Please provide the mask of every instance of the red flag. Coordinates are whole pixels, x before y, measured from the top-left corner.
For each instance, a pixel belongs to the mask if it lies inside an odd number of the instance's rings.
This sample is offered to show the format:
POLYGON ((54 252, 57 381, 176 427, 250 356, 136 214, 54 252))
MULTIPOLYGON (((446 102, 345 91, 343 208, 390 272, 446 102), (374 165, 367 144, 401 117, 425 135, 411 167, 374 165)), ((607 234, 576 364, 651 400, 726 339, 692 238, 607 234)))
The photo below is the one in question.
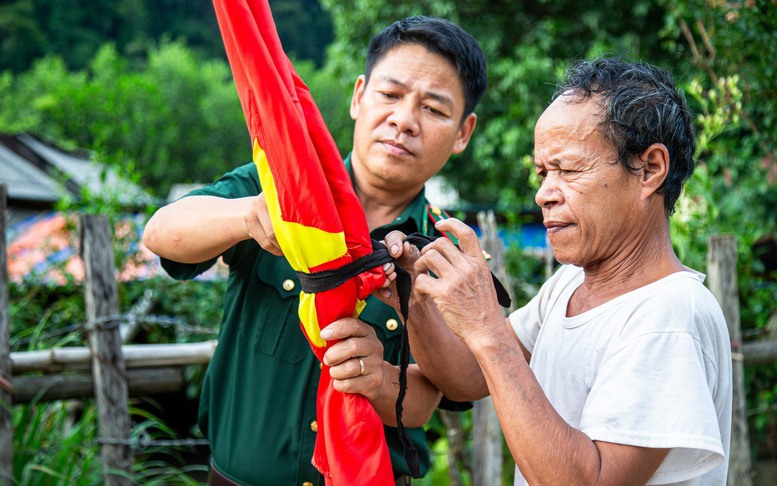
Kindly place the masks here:
MULTIPOLYGON (((365 216, 336 146, 309 92, 283 51, 267 1, 243 0, 214 0, 217 17, 251 138, 253 155, 279 244, 292 267, 299 272, 311 273, 338 268, 372 252, 371 242, 365 216)), ((328 484, 342 485, 371 484, 394 484, 392 469, 381 420, 367 399, 361 395, 341 393, 334 390, 327 366, 323 366, 318 391, 317 415, 318 433, 313 463, 325 476, 328 484)), ((333 289, 317 293, 300 293, 300 324, 316 356, 322 361, 328 343, 320 338, 320 330, 336 319, 357 316, 364 304, 362 300, 381 284, 386 277, 377 268, 360 275, 333 289)))

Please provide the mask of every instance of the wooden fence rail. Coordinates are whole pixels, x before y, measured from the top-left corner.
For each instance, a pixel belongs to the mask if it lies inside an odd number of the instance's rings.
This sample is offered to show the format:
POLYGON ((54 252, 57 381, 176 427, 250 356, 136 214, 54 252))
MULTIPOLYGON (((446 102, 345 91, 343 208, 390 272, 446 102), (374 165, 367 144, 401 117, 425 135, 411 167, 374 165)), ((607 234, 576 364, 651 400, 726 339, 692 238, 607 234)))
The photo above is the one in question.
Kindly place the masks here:
MULTIPOLYGON (((92 357, 90 349, 86 347, 67 347, 38 351, 10 353, 14 392, 14 403, 95 397, 95 381, 91 375, 92 357), (28 374, 41 373, 33 376, 28 374)), ((218 341, 211 340, 199 343, 122 345, 121 350, 125 362, 128 393, 130 397, 181 390, 185 387, 184 368, 191 365, 208 364, 218 341)))
MULTIPOLYGON (((183 370, 186 366, 209 363, 216 345, 216 340, 187 344, 121 345, 118 326, 92 325, 89 334, 89 347, 72 347, 30 352, 9 352, 10 335, 5 230, 6 187, 0 184, 0 485, 13 485, 13 435, 10 412, 13 404, 62 399, 95 397, 98 409, 100 437, 114 440, 103 441, 101 449, 105 470, 104 485, 131 484, 120 474, 110 474, 110 470, 130 471, 131 459, 128 443, 130 428, 127 404, 127 397, 184 388, 183 370)), ((739 311, 736 266, 736 244, 733 236, 720 236, 709 239, 707 283, 723 307, 732 340, 734 372, 734 423, 732 433, 729 485, 751 485, 752 477, 744 400, 743 366, 777 362, 777 341, 763 341, 740 344, 739 311)), ((106 217, 86 216, 80 220, 82 255, 86 268, 85 297, 88 321, 94 323, 104 322, 99 318, 117 315, 118 307, 110 228, 106 217)), ((473 485, 494 484, 495 478, 501 477, 501 433, 491 403, 485 401, 477 405, 475 416, 475 440, 473 485)), ((501 249, 487 238, 484 244, 495 259, 501 261, 501 249)), ((508 278, 497 260, 495 269, 500 278, 508 278)), ((480 223, 484 227, 496 226, 485 216, 480 223)))
MULTIPOLYGON (((173 366, 182 366, 208 363, 217 343, 216 339, 197 343, 163 344, 130 344, 121 346, 121 352, 124 358, 126 368, 139 368, 173 366)), ((39 371, 50 373, 72 370, 79 370, 90 369, 91 351, 86 347, 63 347, 37 351, 10 353, 13 375, 39 371)))

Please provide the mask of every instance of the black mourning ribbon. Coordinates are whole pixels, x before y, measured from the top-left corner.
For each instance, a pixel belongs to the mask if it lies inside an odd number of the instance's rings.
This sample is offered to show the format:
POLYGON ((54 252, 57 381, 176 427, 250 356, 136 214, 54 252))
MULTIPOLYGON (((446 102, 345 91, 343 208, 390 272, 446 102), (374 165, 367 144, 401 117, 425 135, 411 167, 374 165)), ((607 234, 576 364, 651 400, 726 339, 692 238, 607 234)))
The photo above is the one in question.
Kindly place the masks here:
MULTIPOLYGON (((409 341, 406 324, 408 319, 411 288, 411 277, 400 265, 396 265, 396 283, 400 308, 404 323, 401 337, 399 383, 399 391, 395 407, 398 435, 404 450, 405 460, 412 476, 416 478, 421 478, 417 449, 410 438, 402 421, 403 403, 407 387, 407 370, 409 363, 409 341)), ((363 272, 395 260, 381 241, 372 240, 373 252, 337 269, 312 273, 296 272, 303 291, 307 293, 321 292, 335 288, 363 272)), ((511 303, 510 295, 492 272, 492 278, 499 304, 504 307, 509 307, 511 303)), ((420 250, 439 237, 413 233, 404 239, 420 250)))

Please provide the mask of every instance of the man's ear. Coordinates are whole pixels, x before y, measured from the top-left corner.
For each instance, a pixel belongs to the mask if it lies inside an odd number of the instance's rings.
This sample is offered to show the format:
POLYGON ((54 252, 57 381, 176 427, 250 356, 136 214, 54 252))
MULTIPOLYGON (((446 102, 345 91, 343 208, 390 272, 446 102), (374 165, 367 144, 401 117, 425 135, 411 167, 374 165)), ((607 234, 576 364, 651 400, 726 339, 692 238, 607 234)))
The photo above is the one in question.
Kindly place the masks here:
POLYGON ((476 125, 477 116, 473 113, 470 113, 462 123, 453 146, 452 153, 457 154, 465 150, 467 146, 476 125))
POLYGON ((670 160, 668 151, 665 145, 658 143, 653 143, 640 155, 639 159, 643 163, 642 186, 642 195, 643 199, 647 199, 659 189, 666 179, 668 175, 670 164, 670 160))
POLYGON ((361 74, 357 79, 354 86, 354 91, 352 97, 350 108, 350 115, 353 120, 356 120, 358 116, 362 99, 366 85, 366 78, 364 74, 361 74))

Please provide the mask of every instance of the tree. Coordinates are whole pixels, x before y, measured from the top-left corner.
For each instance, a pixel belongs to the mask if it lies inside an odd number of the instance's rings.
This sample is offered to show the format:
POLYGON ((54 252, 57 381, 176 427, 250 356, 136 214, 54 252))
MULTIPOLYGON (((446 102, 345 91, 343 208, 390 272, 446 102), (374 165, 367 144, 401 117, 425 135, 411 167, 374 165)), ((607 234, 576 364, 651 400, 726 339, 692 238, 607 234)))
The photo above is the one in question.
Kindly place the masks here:
POLYGON ((329 59, 326 67, 345 82, 362 72, 368 39, 391 22, 402 17, 421 14, 445 17, 459 24, 479 41, 489 60, 489 87, 478 109, 478 125, 468 150, 445 167, 443 173, 469 201, 515 209, 534 208, 533 189, 524 185, 530 174, 534 123, 550 99, 555 84, 571 60, 607 52, 627 54, 631 58, 651 58, 668 63, 674 58, 661 48, 661 41, 654 35, 655 25, 662 25, 664 11, 653 2, 643 0, 630 4, 613 0, 564 3, 538 2, 423 0, 411 3, 376 0, 322 1, 334 21, 335 39, 328 51, 329 59))
MULTIPOLYGON (((766 267, 764 255, 759 255, 757 241, 774 241, 777 232, 777 160, 774 134, 777 130, 777 80, 774 63, 769 53, 777 41, 777 10, 773 2, 758 0, 739 2, 666 1, 668 14, 665 31, 672 32, 685 45, 686 61, 691 65, 692 79, 686 86, 697 112, 700 147, 697 169, 683 199, 685 204, 672 227, 675 242, 685 254, 688 264, 702 269, 700 258, 706 248, 706 235, 728 233, 736 235, 738 246, 738 269, 743 336, 753 338, 775 338, 776 311, 773 304, 777 298, 777 269, 766 267)), ((777 401, 777 366, 773 364, 746 368, 747 400, 750 422, 751 443, 756 454, 777 458, 777 423, 774 412, 777 401)))
MULTIPOLYGON (((118 52, 132 63, 143 63, 148 51, 163 41, 181 41, 203 58, 226 58, 211 2, 194 2, 187 0, 135 0, 119 2, 102 0, 86 2, 75 0, 11 0, 0 5, 0 30, 3 34, 0 43, 0 71, 9 70, 18 73, 30 68, 34 60, 46 56, 59 55, 70 69, 78 70, 84 68, 103 44, 110 43, 115 45, 118 52)), ((272 5, 283 44, 292 57, 312 60, 319 66, 324 60, 324 48, 331 39, 331 23, 327 14, 322 11, 317 0, 273 0, 272 5)))

